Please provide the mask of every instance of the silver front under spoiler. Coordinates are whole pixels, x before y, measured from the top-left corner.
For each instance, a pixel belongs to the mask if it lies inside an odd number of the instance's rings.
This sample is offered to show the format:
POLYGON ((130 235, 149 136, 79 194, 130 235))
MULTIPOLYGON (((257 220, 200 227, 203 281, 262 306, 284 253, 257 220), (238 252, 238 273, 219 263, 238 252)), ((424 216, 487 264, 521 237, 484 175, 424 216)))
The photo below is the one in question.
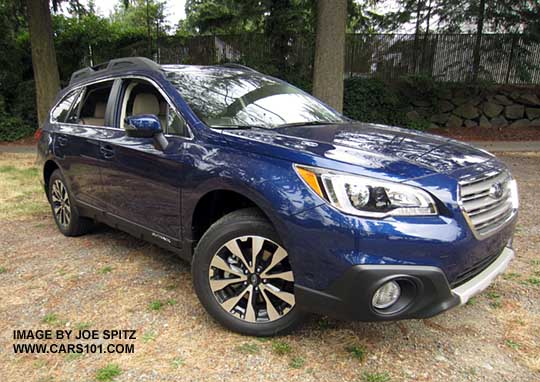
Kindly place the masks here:
POLYGON ((451 292, 459 297, 461 305, 465 304, 471 297, 479 293, 488 287, 498 275, 504 272, 515 255, 513 250, 507 247, 506 247, 495 261, 484 270, 473 278, 465 283, 454 289, 451 292))

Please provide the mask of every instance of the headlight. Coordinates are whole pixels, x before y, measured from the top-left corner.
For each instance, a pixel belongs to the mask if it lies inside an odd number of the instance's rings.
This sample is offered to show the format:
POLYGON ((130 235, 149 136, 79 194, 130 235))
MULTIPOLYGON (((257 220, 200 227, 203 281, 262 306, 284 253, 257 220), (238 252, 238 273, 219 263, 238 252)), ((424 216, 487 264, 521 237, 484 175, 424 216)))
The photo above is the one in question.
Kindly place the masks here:
POLYGON ((392 182, 379 180, 367 177, 347 174, 324 169, 305 166, 295 165, 296 172, 312 190, 334 207, 343 212, 349 214, 368 217, 382 218, 388 216, 424 216, 437 214, 437 209, 434 201, 428 193, 419 188, 392 182))

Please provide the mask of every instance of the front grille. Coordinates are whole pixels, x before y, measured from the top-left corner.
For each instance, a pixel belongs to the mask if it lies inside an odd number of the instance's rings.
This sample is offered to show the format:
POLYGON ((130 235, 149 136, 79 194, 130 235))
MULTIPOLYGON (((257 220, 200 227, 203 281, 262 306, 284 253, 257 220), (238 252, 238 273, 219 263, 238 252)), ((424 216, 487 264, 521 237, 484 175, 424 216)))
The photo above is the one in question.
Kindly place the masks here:
POLYGON ((513 194, 515 189, 512 185, 513 180, 508 172, 504 170, 503 171, 491 172, 479 177, 471 178, 460 181, 460 201, 465 215, 471 228, 478 237, 483 237, 493 233, 503 226, 512 218, 516 211, 514 199, 518 196, 513 194))

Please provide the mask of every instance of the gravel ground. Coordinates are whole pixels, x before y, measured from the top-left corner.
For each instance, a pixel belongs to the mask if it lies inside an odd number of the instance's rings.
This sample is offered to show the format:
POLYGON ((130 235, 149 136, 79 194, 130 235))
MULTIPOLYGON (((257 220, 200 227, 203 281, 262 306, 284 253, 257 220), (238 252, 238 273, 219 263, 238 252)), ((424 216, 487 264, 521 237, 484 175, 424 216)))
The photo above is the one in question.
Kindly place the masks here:
MULTIPOLYGON (((100 227, 91 234, 78 238, 65 238, 56 230, 40 189, 36 184, 37 171, 32 168, 33 156, 28 154, 1 154, 0 162, 0 380, 5 381, 200 381, 248 380, 253 381, 286 380, 322 381, 540 381, 540 211, 537 200, 540 183, 540 153, 508 153, 501 158, 511 166, 520 186, 522 208, 515 240, 517 256, 506 273, 487 290, 467 304, 431 319, 384 323, 339 322, 322 317, 311 317, 303 327, 290 335, 274 339, 253 339, 228 332, 211 320, 198 302, 192 289, 189 265, 172 254, 113 229, 100 227), (111 341, 100 339, 77 343, 96 344, 121 343, 134 344, 135 354, 86 354, 79 356, 60 354, 14 354, 13 343, 29 342, 12 339, 15 329, 82 329, 94 330, 121 329, 136 329, 136 340, 111 341)), ((45 340, 34 343, 76 343, 72 341, 45 340)))

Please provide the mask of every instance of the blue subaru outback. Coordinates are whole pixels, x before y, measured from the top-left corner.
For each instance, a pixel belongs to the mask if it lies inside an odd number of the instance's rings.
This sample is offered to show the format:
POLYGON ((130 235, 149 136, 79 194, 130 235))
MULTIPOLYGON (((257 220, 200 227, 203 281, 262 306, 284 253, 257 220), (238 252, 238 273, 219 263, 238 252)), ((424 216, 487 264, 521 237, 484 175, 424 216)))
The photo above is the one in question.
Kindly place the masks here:
POLYGON ((306 93, 278 79, 239 65, 205 66, 159 65, 145 58, 124 58, 74 72, 69 85, 60 93, 46 123, 38 133, 38 157, 44 186, 57 227, 66 237, 84 234, 98 221, 168 249, 191 262, 194 289, 208 313, 227 328, 241 333, 263 336, 286 332, 299 323, 307 311, 340 318, 368 321, 430 317, 460 304, 487 287, 507 266, 514 254, 511 248, 518 207, 517 184, 506 167, 491 154, 456 141, 413 131, 350 120, 306 93))

